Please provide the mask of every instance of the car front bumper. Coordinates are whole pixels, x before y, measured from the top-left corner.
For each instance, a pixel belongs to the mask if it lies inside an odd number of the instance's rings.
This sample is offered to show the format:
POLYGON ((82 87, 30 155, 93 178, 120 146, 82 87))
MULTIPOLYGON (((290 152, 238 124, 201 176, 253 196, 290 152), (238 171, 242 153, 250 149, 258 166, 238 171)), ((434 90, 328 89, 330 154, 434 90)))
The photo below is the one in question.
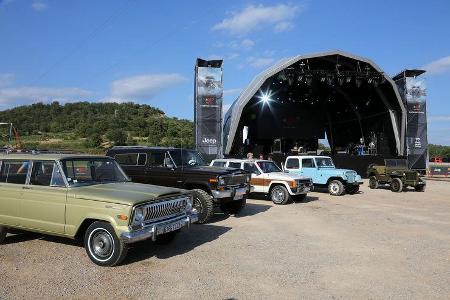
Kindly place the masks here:
POLYGON ((120 237, 123 242, 128 244, 137 242, 152 238, 151 239, 155 241, 158 235, 163 233, 159 233, 158 228, 173 226, 174 230, 167 231, 166 233, 180 229, 187 226, 189 228, 191 224, 196 222, 198 219, 198 215, 197 211, 192 211, 190 214, 159 222, 150 224, 145 226, 140 229, 131 231, 123 232, 120 237))
POLYGON ((234 200, 240 200, 246 195, 249 193, 253 192, 254 188, 253 187, 246 186, 244 187, 227 189, 222 191, 214 190, 212 192, 214 199, 218 200, 226 198, 230 198, 234 200))

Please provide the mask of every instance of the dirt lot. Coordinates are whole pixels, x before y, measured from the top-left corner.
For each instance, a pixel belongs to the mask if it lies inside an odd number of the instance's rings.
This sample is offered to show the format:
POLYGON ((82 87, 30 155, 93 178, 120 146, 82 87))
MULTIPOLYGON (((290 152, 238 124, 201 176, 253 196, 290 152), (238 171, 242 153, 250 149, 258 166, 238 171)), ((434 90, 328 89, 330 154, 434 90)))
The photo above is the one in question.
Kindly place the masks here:
POLYGON ((305 202, 282 206, 275 206, 265 200, 251 200, 240 218, 217 215, 211 224, 193 227, 191 231, 180 235, 172 245, 160 247, 148 242, 140 244, 130 251, 124 265, 114 268, 100 268, 91 263, 80 245, 69 240, 30 234, 11 235, 0 248, 0 299, 19 298, 123 298, 202 299, 321 298, 381 298, 450 299, 450 182, 429 181, 426 193, 406 192, 398 194, 385 190, 369 190, 366 182, 359 195, 332 197, 324 193, 312 193, 305 202))

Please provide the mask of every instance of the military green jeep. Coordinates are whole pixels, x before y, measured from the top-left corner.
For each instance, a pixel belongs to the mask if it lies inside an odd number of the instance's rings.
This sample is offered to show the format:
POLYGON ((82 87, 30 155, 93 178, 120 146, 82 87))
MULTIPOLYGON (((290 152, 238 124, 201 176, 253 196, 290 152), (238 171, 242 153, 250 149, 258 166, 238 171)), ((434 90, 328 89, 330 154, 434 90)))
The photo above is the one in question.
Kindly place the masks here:
POLYGON ((8 229, 19 229, 83 240, 88 257, 95 263, 102 266, 113 266, 120 263, 126 255, 129 244, 148 239, 163 243, 169 243, 181 229, 197 220, 197 213, 193 206, 191 194, 185 190, 142 184, 132 183, 114 159, 101 156, 57 154, 0 154, 0 243, 4 242, 8 229))
POLYGON ((373 164, 369 165, 367 172, 369 179, 369 187, 372 189, 377 189, 379 185, 384 185, 389 184, 392 191, 395 192, 401 192, 405 188, 409 186, 414 187, 415 191, 424 192, 426 184, 419 175, 417 171, 412 170, 408 168, 407 160, 403 159, 385 159, 385 165, 377 165, 373 164))

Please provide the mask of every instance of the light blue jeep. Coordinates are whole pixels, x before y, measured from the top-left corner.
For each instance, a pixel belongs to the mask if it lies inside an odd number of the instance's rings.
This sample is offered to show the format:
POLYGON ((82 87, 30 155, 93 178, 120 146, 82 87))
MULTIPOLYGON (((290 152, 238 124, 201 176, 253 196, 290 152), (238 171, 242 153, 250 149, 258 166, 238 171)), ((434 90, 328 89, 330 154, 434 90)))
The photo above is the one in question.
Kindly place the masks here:
POLYGON ((337 169, 334 164, 331 158, 326 156, 288 156, 285 162, 284 169, 289 172, 300 174, 311 178, 315 187, 328 187, 328 190, 331 195, 339 196, 346 193, 353 194, 357 193, 359 190, 359 185, 362 184, 361 177, 354 170, 342 169, 337 169))

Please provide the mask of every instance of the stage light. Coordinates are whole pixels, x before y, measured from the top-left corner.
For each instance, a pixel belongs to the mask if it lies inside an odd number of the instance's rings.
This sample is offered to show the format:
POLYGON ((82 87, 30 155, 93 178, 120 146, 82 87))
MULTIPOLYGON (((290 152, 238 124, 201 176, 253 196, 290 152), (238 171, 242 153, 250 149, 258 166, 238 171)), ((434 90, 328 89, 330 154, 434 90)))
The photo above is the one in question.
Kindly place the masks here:
POLYGON ((262 103, 263 107, 266 103, 267 104, 269 105, 272 100, 271 98, 272 94, 272 93, 270 90, 266 92, 265 93, 261 91, 259 96, 257 97, 261 100, 258 102, 262 103))
POLYGON ((313 77, 312 79, 312 75, 306 75, 306 83, 309 87, 311 85, 312 81, 313 77))
POLYGON ((369 85, 370 84, 373 82, 373 78, 369 78, 368 81, 369 85))
POLYGON ((346 78, 346 83, 350 83, 351 81, 351 77, 349 76, 347 77, 346 78))
POLYGON ((320 79, 321 82, 325 82, 325 78, 326 79, 323 75, 320 79))

